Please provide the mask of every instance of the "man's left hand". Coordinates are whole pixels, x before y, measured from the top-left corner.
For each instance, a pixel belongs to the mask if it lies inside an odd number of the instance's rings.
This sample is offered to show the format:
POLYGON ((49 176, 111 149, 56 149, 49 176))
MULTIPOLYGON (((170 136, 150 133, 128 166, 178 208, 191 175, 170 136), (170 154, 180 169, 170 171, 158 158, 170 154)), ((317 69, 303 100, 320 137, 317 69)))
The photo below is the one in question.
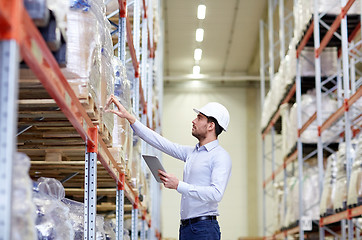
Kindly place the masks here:
POLYGON ((173 189, 177 189, 179 181, 173 174, 168 174, 165 172, 161 170, 159 170, 159 175, 161 180, 166 188, 173 189))

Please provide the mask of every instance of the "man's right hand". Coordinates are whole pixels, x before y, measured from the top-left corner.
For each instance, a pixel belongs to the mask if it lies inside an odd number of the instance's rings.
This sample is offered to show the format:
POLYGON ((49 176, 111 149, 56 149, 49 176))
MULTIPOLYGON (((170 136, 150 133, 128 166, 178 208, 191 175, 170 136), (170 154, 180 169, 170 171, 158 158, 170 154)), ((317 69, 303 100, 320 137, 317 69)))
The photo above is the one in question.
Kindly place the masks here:
POLYGON ((115 114, 121 118, 126 118, 129 122, 131 124, 135 123, 136 119, 135 116, 134 116, 127 111, 124 107, 117 99, 114 95, 111 95, 107 101, 107 103, 105 106, 104 111, 106 112, 110 112, 115 114), (116 108, 112 110, 113 109, 109 109, 109 108, 112 103, 116 106, 116 108), (116 110, 117 109, 119 110, 116 110))

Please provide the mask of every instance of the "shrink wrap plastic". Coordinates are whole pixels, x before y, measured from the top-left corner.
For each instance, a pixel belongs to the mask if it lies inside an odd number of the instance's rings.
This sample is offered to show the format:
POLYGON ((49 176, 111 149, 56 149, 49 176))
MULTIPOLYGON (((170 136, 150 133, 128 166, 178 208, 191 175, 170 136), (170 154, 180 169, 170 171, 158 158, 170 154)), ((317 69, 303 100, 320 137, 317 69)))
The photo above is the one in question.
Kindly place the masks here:
POLYGON ((356 149, 356 153, 354 161, 352 168, 349 186, 348 193, 348 198, 347 202, 348 206, 352 206, 361 205, 362 203, 362 134, 360 134, 358 138, 358 141, 356 149))
POLYGON ((84 1, 74 1, 71 5, 78 9, 86 3, 88 6, 86 11, 70 10, 67 15, 67 66, 62 71, 78 97, 87 99, 89 95, 93 98, 95 105, 100 111, 101 115, 100 124, 100 130, 103 131, 103 124, 111 134, 112 133, 114 117, 112 113, 105 113, 102 109, 109 95, 114 93, 114 79, 112 62, 113 54, 113 47, 110 32, 110 24, 105 15, 105 8, 102 0, 95 0, 90 2, 84 1))
POLYGON ((141 149, 141 142, 138 136, 134 136, 133 151, 133 156, 131 160, 128 160, 128 169, 130 169, 131 173, 131 182, 134 188, 138 188, 139 185, 140 173, 141 149))
MULTIPOLYGON (((124 67, 119 59, 113 56, 112 63, 115 82, 115 86, 114 93, 115 95, 123 106, 131 112, 131 101, 130 82, 127 78, 126 71, 125 67, 124 67)), ((113 147, 118 148, 121 155, 124 159, 129 159, 128 153, 126 153, 128 145, 128 141, 130 140, 130 136, 134 136, 130 133, 133 132, 128 121, 124 118, 120 118, 114 114, 114 116, 113 141, 113 147), (127 156, 123 155, 122 153, 126 154, 127 156)))
MULTIPOLYGON (((337 165, 336 187, 336 191, 334 200, 333 201, 334 208, 336 212, 338 212, 344 209, 346 209, 347 205, 347 183, 346 166, 347 162, 346 155, 346 144, 344 143, 340 143, 337 155, 338 156, 337 165)), ((351 144, 351 157, 354 158, 355 154, 353 146, 353 144, 351 144)))
POLYGON ((114 222, 110 219, 105 219, 107 220, 104 220, 105 239, 108 240, 115 240, 116 238, 116 223, 114 222))
POLYGON ((28 172, 30 168, 30 160, 28 156, 23 153, 16 153, 13 162, 13 175, 16 176, 12 178, 13 183, 12 200, 12 231, 12 240, 32 240, 37 239, 37 235, 35 231, 35 218, 36 220, 35 207, 32 197, 32 182, 29 176, 28 172))
POLYGON ((75 235, 74 240, 79 240, 83 239, 84 231, 84 204, 79 202, 74 201, 69 199, 63 199, 62 202, 68 207, 70 211, 69 214, 71 223, 74 229, 75 235))
POLYGON ((334 207, 333 205, 333 201, 336 191, 336 187, 337 165, 337 154, 335 153, 329 156, 327 160, 327 164, 324 179, 323 190, 320 205, 320 215, 323 216, 333 214, 334 207))
MULTIPOLYGON (((69 216, 72 227, 73 226, 75 234, 74 239, 76 240, 80 240, 84 239, 84 204, 79 202, 74 201, 69 199, 63 199, 62 201, 69 209, 69 216)), ((97 214, 96 219, 96 238, 97 240, 101 240, 106 239, 105 231, 104 226, 104 217, 97 214)))
POLYGON ((296 221, 296 220, 300 217, 295 215, 295 212, 298 207, 298 202, 295 203, 295 201, 298 201, 298 194, 299 196, 298 189, 298 178, 294 176, 290 178, 288 178, 287 195, 287 210, 286 215, 284 219, 284 224, 283 222, 284 227, 288 227, 288 226, 296 221))
POLYGON ((74 239, 74 230, 70 221, 69 214, 69 208, 65 204, 60 201, 63 196, 64 190, 60 190, 61 184, 56 183, 55 179, 50 181, 46 178, 40 178, 36 184, 34 188, 33 196, 33 200, 37 210, 36 228, 38 235, 38 239, 52 239, 57 240, 70 239, 74 239), (52 195, 48 195, 49 192, 52 195))
MULTIPOLYGON (((294 146, 297 140, 297 131, 298 127, 297 122, 297 105, 296 102, 290 110, 289 123, 289 127, 291 128, 284 130, 289 134, 283 135, 289 138, 284 141, 287 143, 286 149, 288 150, 285 152, 289 153, 294 146)), ((303 93, 301 101, 302 107, 302 125, 304 125, 316 111, 316 95, 315 90, 311 90, 304 94, 303 93)), ((338 105, 337 101, 328 96, 322 94, 322 122, 328 119, 328 117, 332 114, 338 109, 338 105)), ((301 135, 301 141, 304 143, 316 143, 318 135, 318 129, 317 122, 315 119, 309 126, 301 135)), ((322 142, 332 142, 337 141, 336 128, 337 130, 338 126, 333 126, 322 132, 322 142)))
POLYGON ((276 208, 275 216, 276 214, 275 220, 276 218, 275 225, 275 229, 276 231, 281 229, 283 227, 285 215, 284 210, 284 195, 283 182, 279 182, 274 185, 275 189, 276 198, 275 199, 275 210, 276 208))
MULTIPOLYGON (((312 219, 315 220, 319 219, 319 198, 318 175, 318 169, 316 165, 304 170, 303 187, 303 204, 304 210, 303 215, 312 219)), ((296 222, 300 218, 299 213, 299 182, 298 177, 293 177, 288 179, 287 209, 287 213, 284 220, 284 226, 287 227, 296 222)))

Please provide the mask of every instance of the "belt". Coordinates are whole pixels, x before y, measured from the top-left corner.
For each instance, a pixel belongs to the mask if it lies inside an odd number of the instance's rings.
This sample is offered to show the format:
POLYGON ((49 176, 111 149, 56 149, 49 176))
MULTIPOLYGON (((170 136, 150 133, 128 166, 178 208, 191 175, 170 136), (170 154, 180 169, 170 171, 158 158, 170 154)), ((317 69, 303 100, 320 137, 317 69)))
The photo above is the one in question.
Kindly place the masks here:
POLYGON ((193 224, 200 221, 211 220, 217 220, 217 217, 215 216, 200 216, 202 217, 198 217, 186 219, 180 221, 180 225, 182 226, 186 226, 190 224, 193 224))

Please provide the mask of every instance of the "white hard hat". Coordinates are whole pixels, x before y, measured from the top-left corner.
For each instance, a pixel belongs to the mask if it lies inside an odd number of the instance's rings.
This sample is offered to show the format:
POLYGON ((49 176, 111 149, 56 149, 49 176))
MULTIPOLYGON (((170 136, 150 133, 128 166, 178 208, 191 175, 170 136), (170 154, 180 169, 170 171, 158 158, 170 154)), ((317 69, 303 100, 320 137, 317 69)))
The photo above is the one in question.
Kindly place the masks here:
POLYGON ((211 102, 207 104, 200 109, 193 109, 197 114, 201 113, 206 116, 215 118, 220 126, 222 127, 224 131, 227 131, 227 128, 229 123, 229 119, 230 119, 228 110, 222 105, 219 103, 215 102, 211 102))

